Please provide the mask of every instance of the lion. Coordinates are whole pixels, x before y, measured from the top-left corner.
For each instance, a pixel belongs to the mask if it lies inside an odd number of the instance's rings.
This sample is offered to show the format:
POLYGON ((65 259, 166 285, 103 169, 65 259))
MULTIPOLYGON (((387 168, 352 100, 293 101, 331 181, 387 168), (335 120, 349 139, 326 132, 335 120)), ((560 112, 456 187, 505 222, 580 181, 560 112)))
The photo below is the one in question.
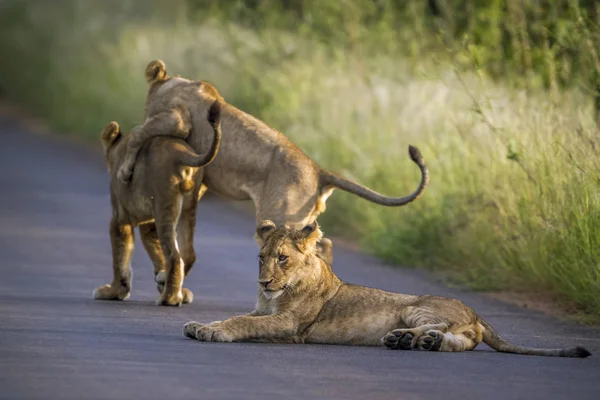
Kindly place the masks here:
POLYGON ((259 342, 355 345, 384 345, 391 349, 455 352, 472 350, 482 341, 497 351, 529 355, 572 357, 586 357, 592 354, 582 346, 563 349, 541 349, 518 346, 507 342, 471 308, 456 299, 425 295, 421 296, 394 293, 372 288, 345 283, 334 274, 330 265, 317 255, 316 245, 322 236, 318 224, 314 222, 300 229, 284 226, 277 227, 272 221, 263 221, 257 228, 256 237, 260 247, 259 259, 258 296, 255 310, 248 314, 206 324, 193 321, 183 325, 183 336, 201 341, 222 342, 259 342))
POLYGON ((211 191, 233 200, 252 200, 256 210, 256 223, 268 219, 276 223, 302 227, 314 221, 326 208, 326 201, 336 187, 374 203, 386 206, 402 206, 410 203, 420 197, 429 181, 429 173, 420 151, 415 147, 409 146, 410 159, 420 168, 421 178, 419 186, 412 194, 399 198, 387 197, 359 184, 321 168, 284 135, 263 122, 225 102, 215 87, 208 82, 168 76, 163 60, 155 60, 148 64, 145 73, 149 86, 145 107, 146 120, 142 128, 134 132, 127 146, 127 153, 118 173, 118 178, 124 182, 131 181, 136 158, 143 143, 150 138, 158 136, 175 136, 184 138, 197 153, 209 147, 212 136, 211 129, 206 120, 206 113, 210 104, 216 99, 223 102, 221 121, 224 134, 218 159, 205 169, 203 182, 211 191), (189 126, 189 130, 171 128, 175 125, 189 126))
MULTIPOLYGON (((94 298, 105 300, 123 300, 129 297, 131 291, 132 277, 130 262, 134 244, 133 228, 139 226, 142 242, 154 266, 155 281, 161 294, 157 300, 158 305, 178 306, 193 301, 193 294, 188 288, 182 288, 183 279, 190 272, 196 257, 193 247, 193 238, 196 220, 196 205, 206 188, 202 183, 204 168, 216 159, 221 140, 220 117, 221 103, 215 100, 209 109, 207 121, 213 128, 213 142, 207 154, 199 155, 183 140, 171 137, 156 137, 144 143, 136 163, 134 181, 129 185, 123 185, 116 177, 116 172, 124 160, 127 144, 134 134, 123 137, 118 124, 112 121, 104 128, 101 137, 111 178, 110 187, 112 214, 110 225, 110 234, 113 257, 113 282, 94 289, 94 298), (177 232, 180 236, 181 254, 177 242, 177 232)), ((181 129, 181 121, 174 121, 173 130, 181 129)))

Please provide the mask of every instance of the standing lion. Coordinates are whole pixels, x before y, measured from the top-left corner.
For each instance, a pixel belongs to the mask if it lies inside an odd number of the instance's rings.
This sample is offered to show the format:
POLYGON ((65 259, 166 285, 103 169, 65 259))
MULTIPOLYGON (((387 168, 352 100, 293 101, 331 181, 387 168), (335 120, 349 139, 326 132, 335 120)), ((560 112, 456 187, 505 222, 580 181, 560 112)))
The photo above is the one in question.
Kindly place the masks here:
MULTIPOLYGON (((94 299, 111 300, 124 300, 131 294, 132 274, 130 264, 134 241, 134 227, 139 226, 142 242, 154 266, 155 281, 161 294, 156 304, 176 306, 193 301, 193 295, 190 290, 182 287, 183 280, 192 267, 196 257, 193 246, 197 202, 206 188, 202 183, 204 167, 214 161, 219 149, 221 140, 220 117, 221 102, 214 100, 206 118, 213 131, 212 142, 207 154, 197 155, 184 140, 172 137, 156 137, 144 143, 140 156, 136 162, 134 181, 129 185, 123 185, 116 177, 116 172, 124 160, 127 144, 134 135, 123 136, 117 122, 112 122, 105 127, 101 137, 111 178, 110 189, 112 211, 110 234, 113 257, 113 282, 95 289, 94 299)), ((178 129, 176 123, 171 129, 178 129)))
MULTIPOLYGON (((403 206, 417 199, 423 192, 428 182, 429 174, 423 158, 416 147, 409 146, 409 156, 421 171, 421 182, 413 193, 405 197, 395 198, 382 195, 366 187, 321 168, 284 135, 261 121, 224 102, 217 89, 208 82, 168 76, 165 65, 160 59, 149 63, 146 69, 146 78, 150 85, 146 101, 146 120, 142 128, 135 132, 128 144, 125 158, 117 175, 124 182, 130 182, 136 158, 142 145, 150 138, 158 136, 175 136, 184 138, 196 152, 205 151, 210 145, 212 138, 212 129, 206 118, 208 110, 214 100, 223 101, 221 119, 223 135, 219 156, 205 171, 203 183, 211 190, 230 199, 253 201, 256 209, 256 222, 268 219, 278 224, 304 226, 314 221, 326 209, 325 202, 336 187, 375 203, 386 206, 403 206)), ((330 242, 324 240, 325 247, 330 246, 330 242)), ((331 255, 324 254, 325 259, 331 255)))

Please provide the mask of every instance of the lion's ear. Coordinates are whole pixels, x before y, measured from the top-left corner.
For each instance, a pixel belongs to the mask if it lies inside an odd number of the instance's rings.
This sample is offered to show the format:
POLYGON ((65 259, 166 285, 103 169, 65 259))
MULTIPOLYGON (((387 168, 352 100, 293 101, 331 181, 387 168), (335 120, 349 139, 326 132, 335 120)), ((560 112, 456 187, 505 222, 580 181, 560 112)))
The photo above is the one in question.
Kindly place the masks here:
POLYGON ((147 66, 145 70, 145 77, 148 83, 152 84, 152 83, 164 81, 168 79, 165 63, 162 60, 158 59, 150 62, 147 66))
POLYGON ((306 225, 305 227, 301 229, 300 234, 302 238, 311 244, 315 244, 322 238, 323 234, 317 222, 315 221, 310 224, 306 225))
POLYGON ((112 121, 104 128, 101 137, 102 142, 105 149, 108 149, 113 143, 121 134, 121 132, 118 122, 112 121))
POLYGON ((262 246, 270 234, 276 229, 276 225, 272 221, 268 220, 263 220, 258 226, 255 234, 255 238, 260 247, 262 246))

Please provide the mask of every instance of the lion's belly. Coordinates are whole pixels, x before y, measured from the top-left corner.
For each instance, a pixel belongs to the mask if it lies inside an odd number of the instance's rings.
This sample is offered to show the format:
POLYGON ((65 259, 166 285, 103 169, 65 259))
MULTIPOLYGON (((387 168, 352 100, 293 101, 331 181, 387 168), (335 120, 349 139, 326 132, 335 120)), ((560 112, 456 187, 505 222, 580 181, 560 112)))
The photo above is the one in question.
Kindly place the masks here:
POLYGON ((223 197, 234 200, 241 201, 251 200, 251 197, 246 189, 244 180, 237 176, 233 176, 227 173, 228 171, 224 168, 219 168, 215 166, 211 170, 206 169, 203 182, 208 188, 211 191, 223 197))
POLYGON ((338 344, 353 345, 380 345, 380 339, 391 330, 402 327, 398 325, 398 317, 394 313, 382 311, 367 315, 358 315, 332 319, 321 321, 312 325, 310 331, 305 339, 306 343, 338 344))
POLYGON ((382 337, 391 330, 405 327, 402 321, 401 313, 406 303, 414 297, 384 291, 377 289, 354 285, 344 284, 333 298, 327 302, 316 320, 305 333, 305 342, 310 343, 320 343, 358 345, 379 345, 382 337))
MULTIPOLYGON (((253 191, 257 179, 253 179, 258 175, 251 163, 239 156, 236 156, 236 149, 233 148, 235 143, 231 143, 224 137, 219 152, 216 158, 209 166, 205 167, 203 183, 207 186, 209 190, 221 196, 234 200, 243 201, 252 199, 250 195, 253 191)), ((258 184, 260 185, 262 177, 259 177, 258 184)))

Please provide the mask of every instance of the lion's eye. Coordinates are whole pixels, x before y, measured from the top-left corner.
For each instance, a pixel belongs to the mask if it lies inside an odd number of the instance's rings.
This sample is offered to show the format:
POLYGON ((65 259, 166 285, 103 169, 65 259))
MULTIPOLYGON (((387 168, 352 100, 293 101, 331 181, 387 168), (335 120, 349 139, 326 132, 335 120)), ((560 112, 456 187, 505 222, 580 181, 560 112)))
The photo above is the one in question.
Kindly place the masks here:
POLYGON ((284 255, 280 255, 278 258, 279 262, 282 263, 286 262, 288 260, 288 256, 284 255))
POLYGON ((263 255, 259 255, 258 258, 260 266, 261 265, 264 263, 264 257, 263 255))

